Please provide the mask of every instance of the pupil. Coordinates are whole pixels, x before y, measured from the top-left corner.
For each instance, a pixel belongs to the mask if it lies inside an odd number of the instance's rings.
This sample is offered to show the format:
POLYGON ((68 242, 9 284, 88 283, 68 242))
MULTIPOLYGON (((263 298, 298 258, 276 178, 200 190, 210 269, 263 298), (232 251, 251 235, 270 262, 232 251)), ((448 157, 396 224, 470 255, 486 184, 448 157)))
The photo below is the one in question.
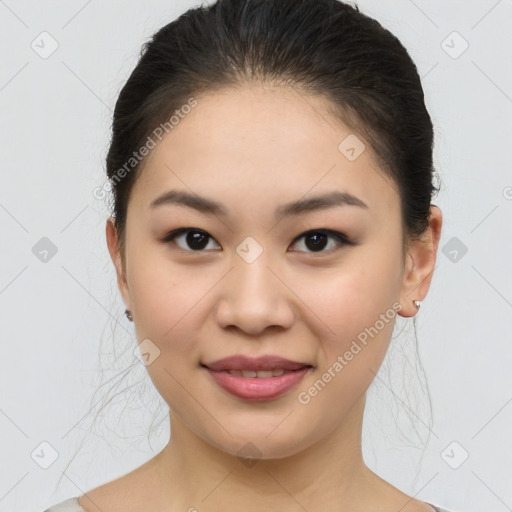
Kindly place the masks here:
POLYGON ((310 240, 315 239, 316 241, 312 244, 308 244, 310 243, 306 242, 307 247, 310 249, 316 249, 320 248, 321 249, 325 247, 325 245, 326 235, 322 233, 317 233, 307 236, 305 240, 310 240), (319 243, 318 238, 323 239, 319 243))
POLYGON ((197 232, 189 232, 187 236, 187 242, 191 248, 197 249, 201 249, 205 247, 207 244, 207 238, 204 234, 197 232), (203 239, 201 242, 201 238, 203 239))

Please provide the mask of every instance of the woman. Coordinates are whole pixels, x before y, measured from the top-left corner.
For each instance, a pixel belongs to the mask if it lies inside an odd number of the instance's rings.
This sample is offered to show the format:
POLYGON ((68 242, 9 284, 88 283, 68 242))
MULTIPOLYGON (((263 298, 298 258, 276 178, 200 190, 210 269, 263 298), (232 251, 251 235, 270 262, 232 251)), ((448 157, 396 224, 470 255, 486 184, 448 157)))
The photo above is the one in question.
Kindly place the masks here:
POLYGON ((158 392, 169 405, 171 439, 157 456, 127 475, 57 505, 47 511, 110 512, 324 510, 428 512, 447 510, 404 494, 369 469, 362 460, 361 433, 366 394, 386 354, 397 315, 413 318, 430 288, 442 226, 442 212, 433 203, 433 130, 416 67, 400 41, 377 22, 338 0, 220 0, 210 6, 194 8, 158 31, 144 49, 116 104, 106 170, 115 196, 114 210, 106 225, 106 238, 128 317, 134 324, 142 360, 158 392))

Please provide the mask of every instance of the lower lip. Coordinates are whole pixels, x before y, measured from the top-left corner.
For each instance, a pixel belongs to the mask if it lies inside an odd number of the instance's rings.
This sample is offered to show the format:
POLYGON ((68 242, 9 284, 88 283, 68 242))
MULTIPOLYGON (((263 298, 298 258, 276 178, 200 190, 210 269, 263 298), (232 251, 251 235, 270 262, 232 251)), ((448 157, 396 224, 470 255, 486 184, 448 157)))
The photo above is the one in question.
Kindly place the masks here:
POLYGON ((236 397, 255 401, 272 399, 281 396, 301 381, 311 368, 306 367, 299 370, 293 371, 276 377, 262 378, 248 378, 236 376, 224 371, 215 371, 205 368, 219 386, 231 394, 236 397))

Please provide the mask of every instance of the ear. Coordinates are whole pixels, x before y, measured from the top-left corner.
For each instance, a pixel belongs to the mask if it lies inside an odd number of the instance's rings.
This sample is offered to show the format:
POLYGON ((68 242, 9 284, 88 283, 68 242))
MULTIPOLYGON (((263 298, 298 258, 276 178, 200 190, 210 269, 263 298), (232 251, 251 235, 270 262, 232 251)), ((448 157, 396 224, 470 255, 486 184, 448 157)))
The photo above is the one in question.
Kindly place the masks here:
POLYGON ((108 249, 116 270, 117 280, 119 290, 128 309, 130 309, 130 297, 129 290, 126 278, 126 271, 124 261, 121 255, 120 250, 117 230, 115 224, 115 217, 108 217, 106 224, 106 236, 108 249))
POLYGON ((412 242, 406 256, 406 261, 400 293, 400 302, 403 308, 397 313, 401 316, 406 317, 411 317, 415 315, 417 311, 416 307, 413 303, 414 300, 422 301, 427 294, 432 279, 436 261, 437 251, 442 229, 442 212, 437 206, 431 205, 429 222, 429 226, 426 232, 420 240, 412 242))

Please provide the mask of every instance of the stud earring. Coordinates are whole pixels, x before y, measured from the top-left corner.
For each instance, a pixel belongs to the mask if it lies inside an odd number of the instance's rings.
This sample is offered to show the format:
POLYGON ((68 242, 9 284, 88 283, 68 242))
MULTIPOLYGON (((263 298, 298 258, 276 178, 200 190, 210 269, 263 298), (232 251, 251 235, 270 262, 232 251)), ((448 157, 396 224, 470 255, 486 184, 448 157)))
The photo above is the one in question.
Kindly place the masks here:
POLYGON ((413 302, 414 304, 417 308, 419 310, 421 305, 421 301, 417 300, 414 300, 413 302))
POLYGON ((125 314, 128 319, 128 320, 133 322, 133 318, 130 310, 126 309, 125 312, 125 314))

